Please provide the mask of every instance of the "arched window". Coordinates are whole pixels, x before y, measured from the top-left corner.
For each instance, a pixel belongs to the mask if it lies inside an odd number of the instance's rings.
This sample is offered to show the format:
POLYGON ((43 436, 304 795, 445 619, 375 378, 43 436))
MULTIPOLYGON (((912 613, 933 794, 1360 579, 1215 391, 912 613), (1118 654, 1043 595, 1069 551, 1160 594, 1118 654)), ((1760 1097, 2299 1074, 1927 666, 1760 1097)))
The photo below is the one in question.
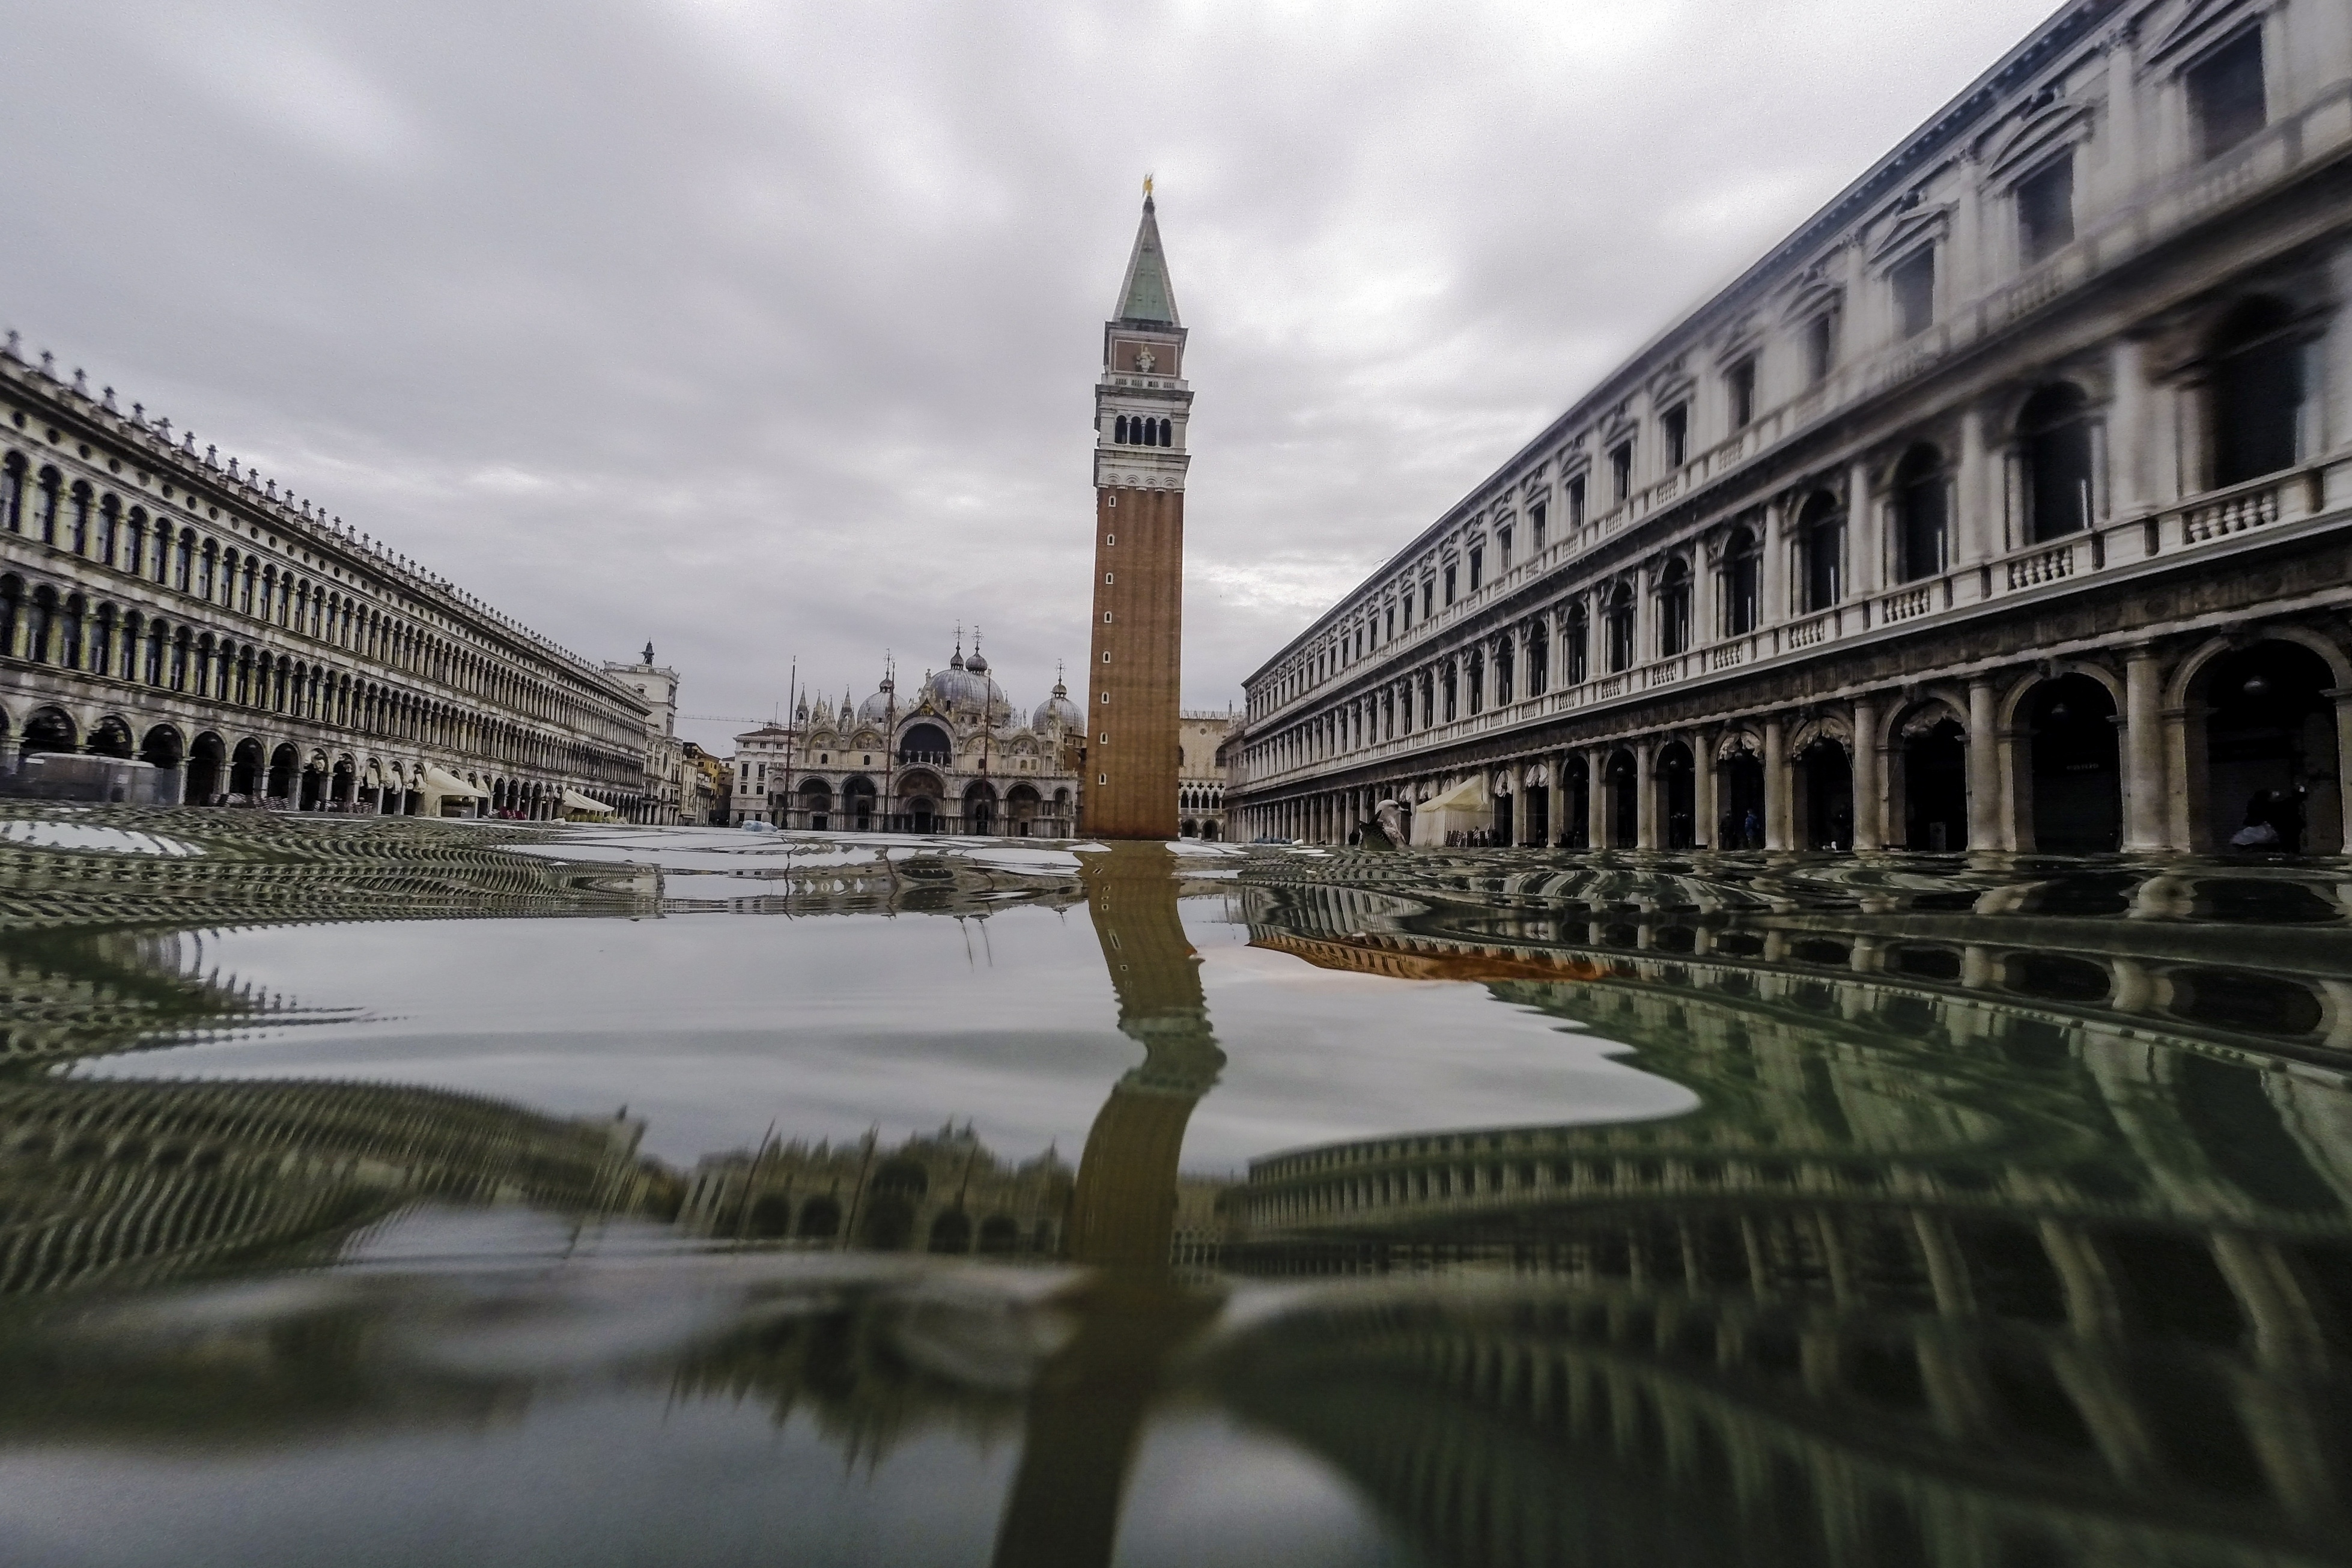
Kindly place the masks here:
POLYGON ((71 516, 69 532, 69 547, 77 555, 88 555, 89 547, 90 521, 94 502, 92 489, 85 482, 78 482, 71 489, 71 516))
POLYGON ((1896 580, 1908 583, 1940 573, 1948 562, 1948 483, 1939 450, 1923 443, 1910 447, 1898 465, 1894 477, 1895 550, 1896 580))
POLYGON ((195 537, 191 530, 182 530, 173 563, 173 584, 179 591, 187 592, 191 588, 195 550, 195 537))
POLYGON ((1722 571, 1723 635, 1743 636, 1755 630, 1760 623, 1761 551, 1755 532, 1744 527, 1733 530, 1725 549, 1722 571))
POLYGON ((1158 444, 1162 447, 1172 447, 1172 421, 1163 418, 1159 421, 1158 444))
POLYGON ((1528 658, 1527 689, 1530 698, 1543 695, 1549 689, 1549 634, 1544 620, 1539 617, 1528 626, 1527 658, 1528 658))
POLYGON ((139 574, 144 557, 146 529, 146 514, 142 508, 133 506, 127 515, 127 530, 122 558, 122 568, 133 575, 139 574))
POLYGON ((2020 447, 2025 483, 2027 538, 2030 542, 2044 542, 2084 529, 2093 511, 2092 438, 2086 395, 2071 383, 2059 383, 2041 389, 2026 404, 2019 418, 2020 447))
POLYGON ((1482 711, 1485 704, 1486 669, 1487 668, 1484 649, 1473 649, 1468 658, 1466 689, 1468 712, 1474 716, 1482 711))
POLYGON ((37 531, 44 543, 56 543, 57 515, 63 479, 54 468, 44 468, 38 478, 37 531))
POLYGON ((1127 416, 1122 415, 1116 416, 1114 440, 1119 444, 1127 444, 1129 438, 1129 422, 1127 416))
POLYGON ((121 503, 115 496, 109 494, 100 502, 97 557, 103 564, 111 567, 116 564, 121 519, 121 503))
POLYGON ((1672 657, 1686 652, 1690 645, 1692 589, 1689 571, 1685 562, 1678 557, 1668 562, 1658 580, 1659 649, 1661 657, 1672 657))
POLYGON ((1611 596, 1605 615, 1607 667, 1610 673, 1622 672, 1631 668, 1635 657, 1637 618, 1634 595, 1631 585, 1621 583, 1611 596))
POLYGON ((1580 602, 1570 608, 1563 623, 1563 637, 1566 663, 1566 678, 1570 686, 1580 684, 1590 678, 1590 653, 1589 616, 1580 602))
POLYGON ((1818 491, 1805 502, 1800 513, 1797 536, 1804 612, 1821 612, 1837 604, 1843 596, 1843 573, 1844 544, 1844 518, 1832 496, 1818 491))
POLYGON ((1443 668, 1442 681, 1444 703, 1443 712, 1444 720, 1450 722, 1458 718, 1458 682, 1456 667, 1450 659, 1443 668))
POLYGON ((2211 483, 2217 487, 2235 484, 2291 467, 2297 461, 2304 390, 2303 345, 2294 332, 2294 313, 2284 302, 2268 297, 2246 300, 2231 312, 2211 341, 2209 390, 2211 437, 2211 483))
POLYGON ((0 528, 11 532, 22 532, 22 508, 27 463, 20 454, 11 451, 0 464, 0 528))

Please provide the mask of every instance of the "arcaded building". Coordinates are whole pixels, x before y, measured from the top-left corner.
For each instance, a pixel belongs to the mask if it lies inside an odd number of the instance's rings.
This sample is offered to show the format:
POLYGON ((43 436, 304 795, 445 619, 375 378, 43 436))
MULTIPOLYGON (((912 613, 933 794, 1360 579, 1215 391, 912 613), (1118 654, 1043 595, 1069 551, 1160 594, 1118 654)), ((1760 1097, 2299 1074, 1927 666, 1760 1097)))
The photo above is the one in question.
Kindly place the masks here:
POLYGON ((593 665, 316 508, 159 420, 58 373, 48 354, 28 364, 12 335, 0 356, 0 775, 63 753, 116 759, 154 769, 146 799, 426 815, 496 812, 546 817, 584 802, 639 818, 646 812, 647 700, 593 665))
POLYGON ((1467 820, 1497 842, 1602 847, 2208 850, 2237 839, 2329 854, 2344 847, 2345 764, 2352 753, 2352 10, 2336 0, 2084 0, 2067 5, 1740 277, 1614 371, 1249 678, 1233 832, 1337 842, 1390 802, 1423 811, 1413 836, 1467 820))

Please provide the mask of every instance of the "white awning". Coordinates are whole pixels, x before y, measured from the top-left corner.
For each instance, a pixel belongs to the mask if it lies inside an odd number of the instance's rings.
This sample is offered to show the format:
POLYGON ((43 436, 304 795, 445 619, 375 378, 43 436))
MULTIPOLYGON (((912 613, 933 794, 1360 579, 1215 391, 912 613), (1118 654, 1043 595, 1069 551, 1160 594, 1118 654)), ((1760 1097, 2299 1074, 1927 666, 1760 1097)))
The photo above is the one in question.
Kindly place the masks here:
POLYGON ((427 763, 425 772, 424 789, 425 793, 442 795, 465 795, 487 799, 490 796, 488 791, 467 783, 436 765, 427 763))
POLYGON ((1490 808, 1492 802, 1483 773, 1474 775, 1429 801, 1419 805, 1414 809, 1419 812, 1460 811, 1481 811, 1490 808))
POLYGON ((562 808, 567 811, 577 811, 598 815, 618 816, 616 808, 595 800, 566 786, 562 791, 561 798, 562 808))

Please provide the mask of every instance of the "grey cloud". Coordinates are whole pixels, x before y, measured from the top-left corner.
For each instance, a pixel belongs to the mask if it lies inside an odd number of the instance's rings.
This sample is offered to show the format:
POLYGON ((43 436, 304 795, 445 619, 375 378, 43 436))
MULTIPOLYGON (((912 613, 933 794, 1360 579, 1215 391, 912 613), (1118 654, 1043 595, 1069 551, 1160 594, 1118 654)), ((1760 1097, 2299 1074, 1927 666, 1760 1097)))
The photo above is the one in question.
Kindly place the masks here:
MULTIPOLYGON (((790 658, 822 685, 869 687, 886 646, 912 671, 943 658, 951 625, 978 622, 1016 700, 1032 702, 1084 643, 1090 385, 1144 171, 1154 170, 1199 399, 1189 521, 1186 700, 1220 707, 1269 648, 1519 445, 1586 384, 1860 170, 2032 25, 2045 1, 1420 6, 451 4, 359 7, 219 0, 201 5, 0 0, 15 67, 0 108, 0 320, 580 651, 618 657, 649 638, 685 671, 689 713, 761 715, 782 699, 790 658)), ((688 726, 722 745, 733 724, 688 726)))

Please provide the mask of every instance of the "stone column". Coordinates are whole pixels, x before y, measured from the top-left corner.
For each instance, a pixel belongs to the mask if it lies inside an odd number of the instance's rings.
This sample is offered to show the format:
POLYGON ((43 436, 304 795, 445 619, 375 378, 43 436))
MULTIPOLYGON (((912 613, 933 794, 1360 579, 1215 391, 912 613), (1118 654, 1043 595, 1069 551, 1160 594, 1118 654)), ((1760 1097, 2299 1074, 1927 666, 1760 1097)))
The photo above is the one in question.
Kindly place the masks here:
POLYGON ((1766 717, 1762 724, 1765 837, 1767 850, 1787 850, 1792 846, 1792 792, 1786 753, 1785 721, 1777 714, 1766 717))
POLYGON ((1989 559, 1999 552, 1992 542, 2000 536, 1993 514, 1998 490, 1992 483, 1984 437, 1984 416, 1981 408, 1972 403, 1962 411, 1960 452, 1955 474, 1954 564, 1973 564, 1989 559))
POLYGON ((1866 601, 1876 595, 1885 580, 1885 563, 1886 542, 1871 489, 1868 464, 1858 458, 1849 465, 1847 552, 1852 576, 1847 597, 1866 601))
POLYGON ((1716 734, 1711 731, 1697 731, 1686 737, 1693 759, 1693 837, 1696 847, 1714 847, 1718 832, 1716 771, 1713 755, 1716 734))
POLYGON ((2161 714, 2161 668, 2156 649, 2144 644, 2126 649, 2126 694, 2123 743, 2125 825, 2122 848, 2131 852, 2170 847, 2165 811, 2164 742, 2161 714))
POLYGON ((1636 816, 1636 847, 1653 849, 1659 847, 1661 811, 1659 798, 1661 782, 1654 775, 1657 748, 1654 741, 1644 739, 1636 742, 1634 749, 1637 811, 1636 816))
POLYGON ((1992 680, 1980 676, 1969 680, 1969 730, 1967 764, 1969 849, 1975 853, 2000 847, 2003 841, 2000 826, 2000 744, 1995 731, 1995 697, 1992 680))
POLYGON ((1880 763, 1878 704, 1874 697, 1861 697, 1853 702, 1853 848, 1857 853, 1885 848, 1884 791, 1880 763))
POLYGON ((1589 848, 1598 849, 1608 847, 1608 817, 1605 776, 1608 748, 1597 746, 1587 752, 1588 790, 1587 833, 1589 848))
POLYGON ((2106 439, 2109 515, 2118 521, 2137 517, 2147 509, 2146 459, 2147 407, 2143 344, 2128 335, 2117 337, 2110 349, 2114 395, 2107 419, 2106 439))

